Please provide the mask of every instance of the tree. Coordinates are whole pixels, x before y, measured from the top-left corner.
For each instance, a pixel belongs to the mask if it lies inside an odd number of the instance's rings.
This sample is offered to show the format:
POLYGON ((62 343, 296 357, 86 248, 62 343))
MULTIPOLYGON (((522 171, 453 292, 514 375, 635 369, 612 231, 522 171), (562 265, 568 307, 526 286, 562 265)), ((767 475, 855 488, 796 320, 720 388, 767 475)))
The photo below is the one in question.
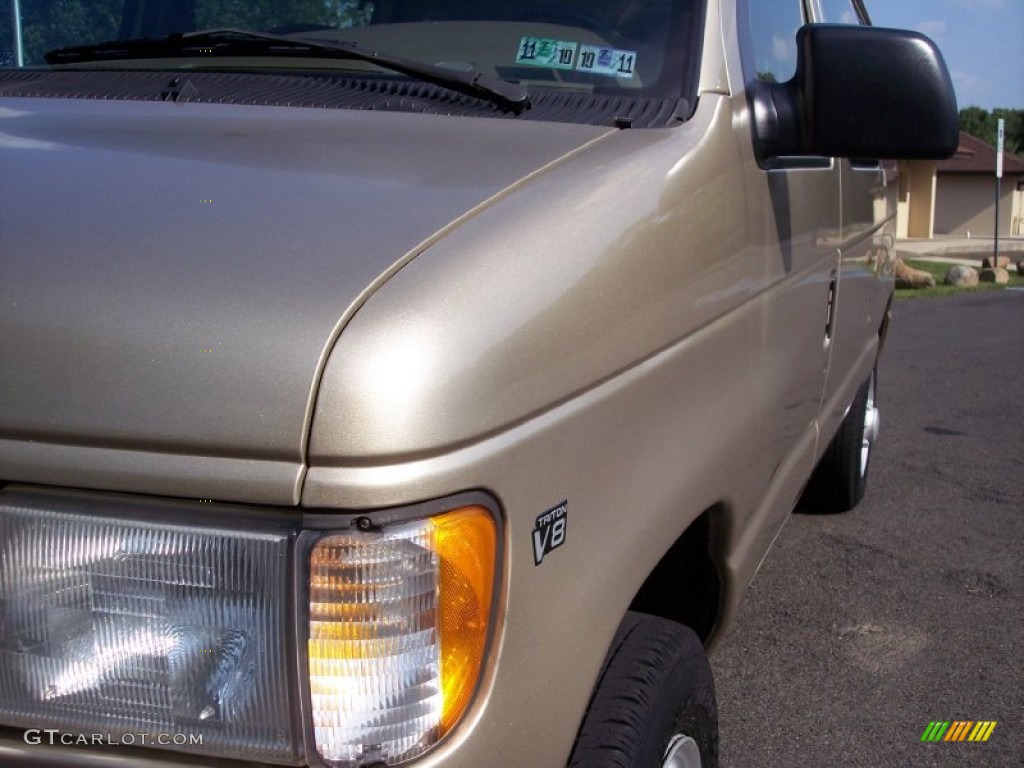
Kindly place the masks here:
MULTIPOLYGON (((49 50, 116 39, 121 35, 122 17, 130 7, 137 5, 137 0, 20 0, 22 39, 25 63, 30 66, 44 64, 44 54, 49 50)), ((308 25, 343 28, 369 23, 375 4, 366 0, 164 0, 169 3, 186 3, 193 9, 196 29, 232 27, 241 29, 266 30, 281 27, 308 25)), ((0 0, 0 67, 14 66, 13 26, 7 0, 0 0)))
POLYGON ((970 106, 960 111, 960 120, 961 130, 993 146, 996 142, 997 120, 1002 117, 1005 121, 1005 151, 1017 154, 1024 153, 1024 110, 1000 108, 994 109, 991 113, 984 109, 976 106, 970 106))

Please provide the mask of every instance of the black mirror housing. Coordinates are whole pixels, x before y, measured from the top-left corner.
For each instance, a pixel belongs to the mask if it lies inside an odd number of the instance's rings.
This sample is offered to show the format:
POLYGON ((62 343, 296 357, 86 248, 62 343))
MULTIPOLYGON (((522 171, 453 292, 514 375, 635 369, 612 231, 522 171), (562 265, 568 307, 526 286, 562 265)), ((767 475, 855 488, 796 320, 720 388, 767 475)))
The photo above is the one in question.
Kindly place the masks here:
POLYGON ((802 27, 797 33, 798 55, 795 77, 785 83, 756 82, 752 94, 759 158, 765 164, 778 157, 821 156, 902 159, 941 159, 954 155, 959 141, 959 120, 956 100, 949 72, 938 48, 929 38, 916 32, 863 26, 813 24, 802 27))

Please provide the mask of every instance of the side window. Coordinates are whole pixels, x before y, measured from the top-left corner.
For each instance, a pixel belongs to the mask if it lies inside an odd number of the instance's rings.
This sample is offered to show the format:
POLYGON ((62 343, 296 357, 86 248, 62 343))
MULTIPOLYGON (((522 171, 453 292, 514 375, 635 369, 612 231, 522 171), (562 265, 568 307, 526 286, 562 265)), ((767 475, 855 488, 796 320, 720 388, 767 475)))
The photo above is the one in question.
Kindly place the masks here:
POLYGON ((848 24, 854 25, 863 23, 864 21, 860 16, 852 0, 819 0, 820 5, 823 15, 823 21, 827 23, 848 24))
POLYGON ((790 79, 795 72, 797 56, 796 41, 796 32, 804 22, 803 5, 801 0, 748 0, 749 26, 756 75, 758 79, 768 82, 782 82, 790 79))

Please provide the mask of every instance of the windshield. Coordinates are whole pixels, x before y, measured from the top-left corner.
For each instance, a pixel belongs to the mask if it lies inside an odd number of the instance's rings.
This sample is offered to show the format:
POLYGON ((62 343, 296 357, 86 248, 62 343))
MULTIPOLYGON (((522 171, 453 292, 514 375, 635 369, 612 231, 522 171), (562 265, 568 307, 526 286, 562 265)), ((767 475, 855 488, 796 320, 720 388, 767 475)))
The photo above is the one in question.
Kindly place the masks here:
MULTIPOLYGON (((115 40, 159 39, 180 33, 228 29, 266 33, 323 44, 354 43, 363 48, 434 65, 451 71, 477 72, 524 86, 531 94, 558 91, 595 95, 687 100, 694 75, 703 0, 331 0, 21 0, 0 0, 0 6, 10 6, 0 16, 0 67, 46 68, 48 51, 115 40)), ((365 61, 322 57, 313 52, 298 57, 269 50, 257 54, 198 57, 193 54, 151 60, 123 54, 70 65, 90 68, 285 71, 298 69, 360 77, 411 77, 384 71, 365 61)), ((61 67, 68 61, 50 58, 61 67)))

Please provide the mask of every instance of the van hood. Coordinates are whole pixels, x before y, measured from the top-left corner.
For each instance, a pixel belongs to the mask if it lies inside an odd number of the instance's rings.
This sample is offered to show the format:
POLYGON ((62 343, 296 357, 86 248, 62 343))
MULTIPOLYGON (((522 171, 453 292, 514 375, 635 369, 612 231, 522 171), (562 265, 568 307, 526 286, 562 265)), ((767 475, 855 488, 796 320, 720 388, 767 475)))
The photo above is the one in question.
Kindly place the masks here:
POLYGON ((380 283, 434 238, 514 183, 610 130, 588 126, 388 113, 197 104, 5 99, 0 111, 0 479, 284 504, 296 504, 315 390, 329 351, 345 320, 380 283))

